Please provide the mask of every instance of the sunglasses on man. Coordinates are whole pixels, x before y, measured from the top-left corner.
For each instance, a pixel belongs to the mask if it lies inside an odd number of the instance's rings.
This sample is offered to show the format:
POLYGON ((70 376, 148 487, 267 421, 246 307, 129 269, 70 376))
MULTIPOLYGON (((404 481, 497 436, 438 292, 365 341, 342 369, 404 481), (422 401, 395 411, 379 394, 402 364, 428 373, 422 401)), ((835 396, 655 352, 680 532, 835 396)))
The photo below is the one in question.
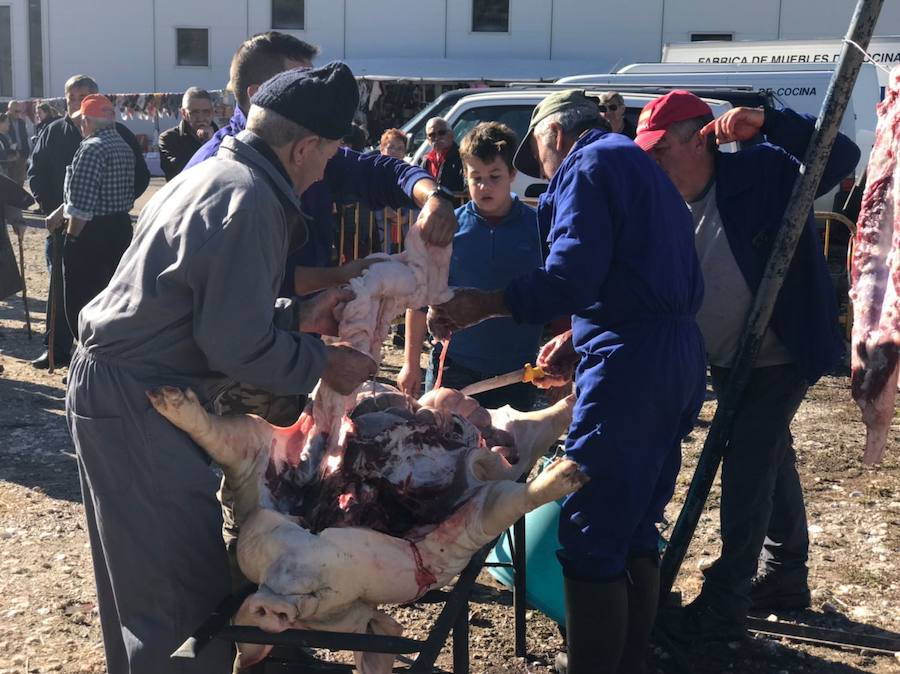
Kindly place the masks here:
POLYGON ((437 137, 441 137, 445 135, 449 132, 449 129, 437 129, 439 130, 434 130, 426 134, 427 138, 431 139, 437 137))

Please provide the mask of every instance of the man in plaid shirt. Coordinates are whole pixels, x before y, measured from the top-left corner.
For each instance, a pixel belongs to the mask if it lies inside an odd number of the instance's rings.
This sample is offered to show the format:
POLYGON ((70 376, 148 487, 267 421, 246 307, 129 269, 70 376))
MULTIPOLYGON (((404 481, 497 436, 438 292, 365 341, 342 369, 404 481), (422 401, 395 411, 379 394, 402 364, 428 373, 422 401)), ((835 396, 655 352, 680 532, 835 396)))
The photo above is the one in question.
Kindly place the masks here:
POLYGON ((78 334, 78 314, 85 305, 106 287, 131 240, 132 228, 129 212, 133 205, 135 164, 133 150, 116 131, 114 106, 105 96, 93 94, 84 98, 79 111, 72 115, 84 138, 66 172, 64 187, 64 203, 47 218, 47 225, 51 232, 66 226, 63 253, 63 288, 66 319, 74 336, 78 334))

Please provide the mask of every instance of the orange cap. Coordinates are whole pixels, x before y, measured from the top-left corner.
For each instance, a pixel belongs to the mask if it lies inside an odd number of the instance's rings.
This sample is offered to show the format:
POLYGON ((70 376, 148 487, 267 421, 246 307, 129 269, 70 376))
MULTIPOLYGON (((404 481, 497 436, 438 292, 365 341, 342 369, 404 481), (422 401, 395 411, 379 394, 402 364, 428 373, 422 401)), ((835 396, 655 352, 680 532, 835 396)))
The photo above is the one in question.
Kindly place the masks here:
POLYGON ((107 120, 111 121, 115 119, 115 110, 111 101, 106 97, 100 94, 92 94, 87 96, 83 99, 79 110, 72 114, 72 119, 77 119, 83 116, 107 120))

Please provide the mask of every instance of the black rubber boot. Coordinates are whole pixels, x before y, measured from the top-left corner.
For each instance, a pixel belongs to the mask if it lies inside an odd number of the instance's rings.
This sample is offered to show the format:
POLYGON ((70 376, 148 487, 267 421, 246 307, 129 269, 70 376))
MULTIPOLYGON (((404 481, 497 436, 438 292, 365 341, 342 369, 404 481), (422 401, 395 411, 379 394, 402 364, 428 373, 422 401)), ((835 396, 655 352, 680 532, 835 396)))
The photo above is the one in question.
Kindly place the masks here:
POLYGON ((647 649, 656 616, 659 593, 659 559, 655 557, 638 557, 629 559, 626 566, 628 577, 627 593, 628 597, 628 626, 625 646, 618 670, 618 674, 645 674, 647 649))
POLYGON ((556 667, 559 674, 616 674, 625 644, 628 618, 628 593, 626 577, 622 576, 609 581, 589 582, 564 578, 565 589, 567 653, 557 656, 556 667))

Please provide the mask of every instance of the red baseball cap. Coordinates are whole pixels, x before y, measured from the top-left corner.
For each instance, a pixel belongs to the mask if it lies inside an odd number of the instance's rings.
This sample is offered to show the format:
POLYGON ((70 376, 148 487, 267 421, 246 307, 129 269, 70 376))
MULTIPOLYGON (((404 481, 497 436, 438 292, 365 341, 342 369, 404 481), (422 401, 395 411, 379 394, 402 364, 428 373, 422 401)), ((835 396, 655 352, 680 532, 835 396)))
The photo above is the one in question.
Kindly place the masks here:
POLYGON ((111 101, 106 97, 100 94, 92 94, 85 97, 81 102, 80 109, 71 115, 72 119, 77 119, 82 116, 107 120, 111 121, 115 119, 115 109, 111 101))
POLYGON ((641 112, 638 122, 635 143, 646 151, 650 151, 665 134, 671 125, 691 118, 714 115, 711 108, 697 96, 687 90, 673 90, 667 94, 648 103, 641 112))

